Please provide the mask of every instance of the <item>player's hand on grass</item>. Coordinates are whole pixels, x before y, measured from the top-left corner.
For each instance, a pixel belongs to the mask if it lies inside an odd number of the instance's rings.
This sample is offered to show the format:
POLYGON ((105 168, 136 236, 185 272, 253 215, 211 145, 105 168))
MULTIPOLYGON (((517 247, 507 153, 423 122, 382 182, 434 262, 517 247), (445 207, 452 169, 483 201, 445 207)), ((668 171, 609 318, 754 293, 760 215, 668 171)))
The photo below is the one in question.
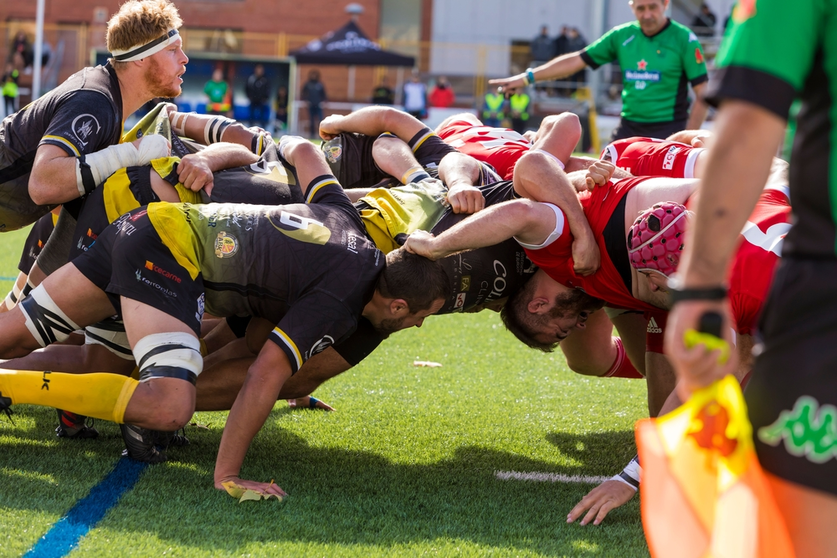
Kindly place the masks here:
POLYGON ((215 481, 215 488, 226 492, 231 496, 238 499, 248 490, 252 491, 267 497, 276 497, 280 500, 288 495, 276 484, 272 481, 268 483, 240 479, 239 477, 229 477, 215 481))
POLYGON ((682 401, 686 401, 692 392, 706 386, 728 374, 734 373, 738 364, 737 351, 731 350, 729 359, 724 363, 719 361, 722 351, 718 349, 708 348, 703 344, 698 344, 689 349, 686 345, 685 338, 687 330, 698 331, 701 317, 708 312, 714 312, 722 315, 721 337, 731 347, 735 346, 732 336, 730 315, 727 301, 710 301, 692 300, 677 302, 670 312, 665 333, 665 353, 672 362, 678 377, 677 392, 682 401))
POLYGON ((572 253, 574 270, 578 275, 585 276, 591 275, 599 269, 601 262, 600 251, 594 237, 591 234, 585 237, 578 237, 573 240, 572 245, 572 253))
POLYGON ((311 396, 304 397, 288 400, 288 406, 293 409, 316 409, 328 411, 334 411, 334 408, 327 404, 311 396))
POLYGON ((597 187, 606 186, 613 175, 616 169, 615 165, 610 162, 602 160, 598 160, 588 167, 585 179, 586 185, 588 190, 592 191, 597 187))
POLYGON ((338 124, 343 120, 343 115, 330 115, 321 121, 319 131, 320 137, 326 141, 330 140, 338 136, 343 131, 338 124))
POLYGON ((471 185, 463 185, 454 186, 448 191, 447 198, 453 213, 472 214, 484 209, 485 205, 485 200, 481 191, 477 188, 471 185))
POLYGON ((441 257, 435 249, 434 243, 435 237, 433 234, 423 230, 419 230, 412 233, 407 239, 403 247, 408 251, 435 261, 441 257))
POLYGON ((214 182, 214 177, 211 169, 208 163, 199 151, 199 153, 189 154, 183 157, 177 167, 178 180, 187 188, 192 191, 199 191, 203 188, 208 195, 211 195, 214 182))
POLYGON ((567 517, 567 523, 573 523, 584 515, 580 522, 581 525, 588 525, 591 521, 595 525, 599 525, 610 511, 628 502, 637 491, 627 484, 616 480, 607 480, 589 492, 570 512, 567 517))

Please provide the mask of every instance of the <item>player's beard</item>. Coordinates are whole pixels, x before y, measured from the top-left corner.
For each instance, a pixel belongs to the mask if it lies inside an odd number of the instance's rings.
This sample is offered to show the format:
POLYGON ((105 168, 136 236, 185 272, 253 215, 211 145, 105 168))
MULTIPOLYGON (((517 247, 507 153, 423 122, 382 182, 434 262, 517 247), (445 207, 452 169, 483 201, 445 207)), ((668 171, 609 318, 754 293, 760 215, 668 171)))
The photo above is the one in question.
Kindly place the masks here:
POLYGON ((161 65, 154 57, 149 58, 150 63, 146 74, 146 78, 148 85, 150 91, 154 97, 171 98, 179 96, 182 91, 180 86, 172 84, 173 79, 162 70, 161 65))
POLYGON ((379 324, 373 325, 373 327, 377 333, 381 335, 385 338, 401 329, 404 321, 404 317, 396 319, 383 319, 379 324))

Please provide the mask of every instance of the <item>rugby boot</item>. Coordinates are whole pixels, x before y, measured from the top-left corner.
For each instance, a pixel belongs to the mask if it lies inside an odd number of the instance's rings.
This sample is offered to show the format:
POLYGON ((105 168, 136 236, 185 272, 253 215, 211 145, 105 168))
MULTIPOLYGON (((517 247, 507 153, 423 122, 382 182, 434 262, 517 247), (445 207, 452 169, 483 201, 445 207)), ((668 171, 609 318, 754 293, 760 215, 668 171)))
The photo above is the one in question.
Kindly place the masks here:
POLYGON ((164 452, 169 447, 182 447, 188 445, 189 441, 185 434, 185 428, 173 432, 169 431, 150 431, 154 440, 155 445, 159 450, 164 452))
POLYGON ((93 439, 97 438, 99 433, 92 425, 92 418, 90 427, 86 424, 88 417, 59 409, 57 409, 59 424, 55 431, 57 436, 62 438, 79 439, 93 439))
POLYGON ((11 399, 2 395, 2 392, 0 392, 0 412, 5 413, 9 420, 14 424, 13 420, 11 417, 13 413, 10 407, 12 403, 11 399))
POLYGON ((138 461, 150 463, 159 463, 167 460, 165 453, 158 451, 155 441, 155 436, 153 431, 130 424, 121 424, 120 429, 127 448, 123 451, 122 455, 138 461))

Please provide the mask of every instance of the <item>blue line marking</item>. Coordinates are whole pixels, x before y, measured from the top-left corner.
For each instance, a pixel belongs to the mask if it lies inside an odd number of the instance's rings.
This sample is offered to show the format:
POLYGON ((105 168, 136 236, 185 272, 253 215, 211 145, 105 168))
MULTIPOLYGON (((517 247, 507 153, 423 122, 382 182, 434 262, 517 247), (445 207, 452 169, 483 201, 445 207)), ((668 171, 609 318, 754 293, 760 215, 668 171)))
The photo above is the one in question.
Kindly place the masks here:
POLYGON ((10 277, 0 276, 0 281, 16 281, 17 279, 17 277, 10 277))
POLYGON ((80 500, 25 554, 23 558, 61 558, 70 553, 78 544, 80 539, 90 531, 118 501, 124 493, 132 488, 148 464, 123 457, 117 463, 113 470, 92 489, 87 496, 80 500))

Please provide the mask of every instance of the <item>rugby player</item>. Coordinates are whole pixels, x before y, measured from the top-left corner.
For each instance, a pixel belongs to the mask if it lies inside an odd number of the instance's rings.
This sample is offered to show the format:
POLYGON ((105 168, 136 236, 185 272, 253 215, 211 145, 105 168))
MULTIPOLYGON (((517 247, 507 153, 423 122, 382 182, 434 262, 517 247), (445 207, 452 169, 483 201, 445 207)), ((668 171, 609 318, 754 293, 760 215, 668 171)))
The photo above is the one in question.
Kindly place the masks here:
MULTIPOLYGON (((574 238, 573 251, 575 270, 581 274, 591 274, 599 267, 599 253, 590 228, 576 199, 576 189, 566 181, 563 170, 580 136, 581 129, 576 116, 566 113, 555 119, 551 119, 536 143, 525 151, 516 148, 513 167, 529 151, 551 160, 538 165, 528 165, 528 171, 514 184, 518 195, 542 201, 555 201, 566 213, 574 238)), ((420 121, 409 115, 390 107, 368 107, 344 116, 329 117, 321 125, 321 136, 325 140, 341 139, 341 161, 329 164, 334 168, 339 165, 338 176, 371 176, 378 161, 384 162, 370 147, 373 137, 392 131, 399 138, 410 138, 408 143, 427 169, 436 170, 444 157, 456 157, 457 151, 443 141, 420 121), (369 157, 360 156, 365 147, 369 153, 369 157), (346 146, 356 146, 347 152, 346 146)), ((474 213, 484 207, 484 200, 475 186, 499 181, 496 174, 480 163, 478 174, 461 180, 446 178, 449 189, 447 200, 455 212, 474 213)), ((491 154, 481 160, 492 165, 500 162, 496 154, 506 150, 495 150, 491 154)), ((376 149, 383 139, 387 140, 387 147, 399 144, 397 138, 379 138, 373 142, 376 149)), ((404 163, 388 170, 398 172, 403 169, 404 163)), ((468 165, 467 160, 459 159, 459 164, 468 165)), ((596 185, 591 180, 588 187, 596 185)), ((385 159, 391 163, 397 159, 385 159)), ((324 145, 329 160, 328 150, 324 145)))
MULTIPOLYGON (((780 172, 773 174, 742 231, 738 248, 734 254, 728 277, 728 290, 738 365, 732 373, 744 385, 752 368, 755 330, 780 257, 784 238, 790 228, 790 205, 783 165, 778 165, 780 172)), ((676 270, 683 250, 688 214, 685 206, 665 202, 647 210, 632 225, 628 240, 628 249, 632 265, 639 273, 635 291, 636 297, 666 310, 671 309, 667 281, 676 270)), ((635 458, 622 472, 592 490, 568 513, 568 522, 573 522, 583 515, 582 524, 599 524, 611 510, 629 501, 639 488, 639 465, 635 458)), ((663 340, 668 312, 654 312, 656 329, 648 332, 648 351, 663 357, 663 340)), ((672 381, 669 396, 660 410, 660 415, 669 412, 681 404, 672 381)), ((665 366, 673 372, 666 358, 665 366)))
POLYGON ((0 231, 14 230, 33 222, 59 204, 64 204, 56 230, 30 273, 30 280, 38 280, 65 263, 75 222, 74 207, 65 203, 85 195, 116 170, 129 165, 142 164, 167 154, 169 147, 162 137, 146 137, 132 143, 120 143, 123 120, 154 97, 174 97, 180 94, 183 73, 188 59, 183 52, 178 29, 182 23, 174 4, 166 0, 141 1, 131 0, 121 6, 108 23, 106 42, 112 56, 106 65, 82 69, 52 90, 3 121, 0 143, 0 187, 3 201, 0 205, 0 231))
MULTIPOLYGON (((398 251, 384 257, 365 236, 359 217, 321 158, 318 177, 305 187, 306 203, 279 207, 220 204, 201 206, 185 204, 154 204, 127 214, 106 229, 92 248, 54 274, 12 311, 0 316, 0 326, 6 332, 0 350, 6 359, 63 339, 79 325, 87 325, 120 311, 140 372, 140 382, 113 374, 74 375, 32 372, 3 372, 0 376, 0 399, 4 407, 20 402, 50 405, 121 423, 135 435, 134 457, 151 461, 157 457, 147 429, 170 431, 182 426, 194 411, 195 381, 203 366, 197 337, 204 308, 216 316, 249 315, 263 317, 277 324, 252 367, 225 429, 216 470, 216 485, 236 477, 247 447, 271 409, 285 380, 309 357, 350 334, 361 314, 384 333, 419 324, 442 305, 447 279, 441 267, 398 251), (46 378, 50 390, 40 390, 46 378)), ((292 149, 318 151, 309 142, 298 142, 292 149)), ((256 489, 267 489, 268 484, 237 481, 256 489)))

